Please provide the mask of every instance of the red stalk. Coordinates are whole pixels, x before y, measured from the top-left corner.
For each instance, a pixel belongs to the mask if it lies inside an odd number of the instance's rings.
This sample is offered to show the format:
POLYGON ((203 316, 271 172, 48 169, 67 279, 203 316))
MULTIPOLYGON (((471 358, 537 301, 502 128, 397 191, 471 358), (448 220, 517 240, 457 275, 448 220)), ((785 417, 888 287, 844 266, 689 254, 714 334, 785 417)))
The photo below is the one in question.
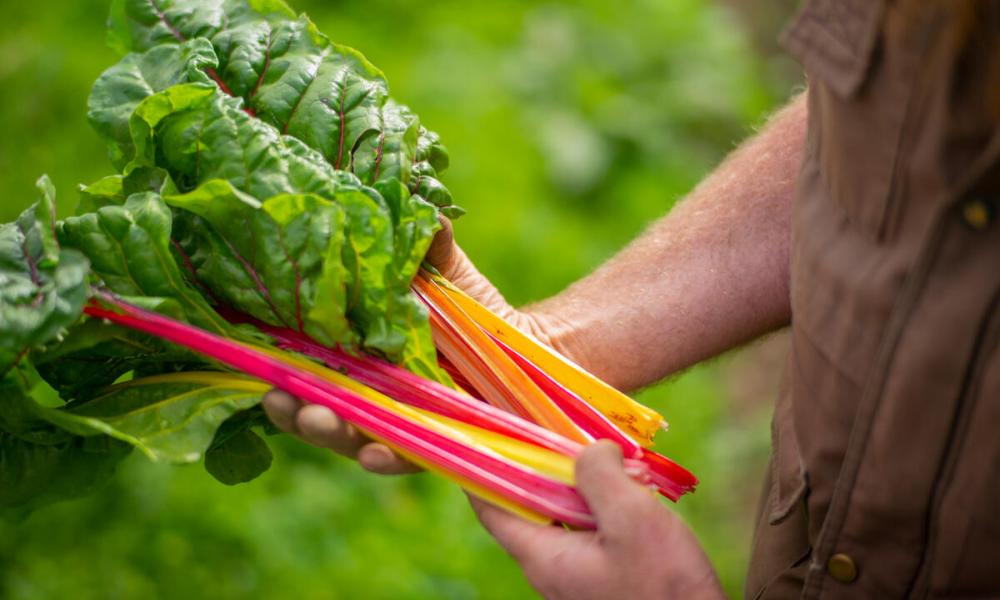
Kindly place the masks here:
POLYGON ((491 339, 505 351, 535 382, 577 425, 597 439, 609 439, 617 443, 622 449, 624 456, 640 460, 649 467, 651 481, 663 495, 676 502, 683 493, 692 491, 697 483, 697 479, 688 471, 667 458, 650 450, 643 448, 620 429, 617 425, 539 368, 532 362, 490 334, 491 339))
POLYGON ((664 496, 676 502, 684 493, 693 492, 699 480, 690 472, 665 456, 645 448, 641 460, 649 469, 651 482, 655 485, 664 496))
POLYGON ((438 352, 438 365, 442 370, 446 372, 455 384, 464 391, 475 398, 485 401, 476 389, 454 365, 442 353, 438 352))
POLYGON ((491 339, 507 353, 522 370, 581 428, 596 439, 609 439, 618 443, 626 457, 640 458, 643 451, 642 447, 630 437, 623 432, 606 417, 551 377, 522 355, 490 334, 491 339))

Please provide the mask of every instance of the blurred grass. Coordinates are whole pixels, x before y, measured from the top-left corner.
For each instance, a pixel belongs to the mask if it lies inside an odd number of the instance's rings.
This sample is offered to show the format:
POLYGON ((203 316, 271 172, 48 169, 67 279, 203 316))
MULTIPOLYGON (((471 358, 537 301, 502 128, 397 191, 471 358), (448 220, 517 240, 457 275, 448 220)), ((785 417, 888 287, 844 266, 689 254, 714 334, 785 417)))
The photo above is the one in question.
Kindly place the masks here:
MULTIPOLYGON (((334 40, 359 48, 386 73, 396 97, 410 105, 452 150, 452 165, 443 178, 469 214, 456 224, 458 239, 482 270, 517 304, 543 298, 588 272, 670 207, 787 93, 788 82, 774 78, 772 65, 752 49, 742 23, 723 7, 705 0, 534 2, 435 2, 313 0, 298 3, 334 40)), ((112 485, 95 497, 42 510, 22 524, 0 523, 0 598, 228 598, 264 596, 314 598, 514 598, 533 594, 514 565, 477 526, 459 491, 431 477, 379 478, 364 474, 354 465, 288 439, 272 438, 277 454, 273 469, 257 481, 234 488, 221 487, 198 468, 169 468, 132 457, 112 485)), ((44 4, 2 2, 5 25, 0 41, 0 219, 9 220, 34 199, 33 180, 46 171, 58 186, 62 215, 74 210, 77 184, 94 180, 109 171, 104 149, 86 123, 85 104, 91 82, 117 58, 103 45, 104 0, 51 0, 44 4)), ((723 364, 703 366, 639 394, 641 400, 664 412, 673 425, 659 446, 702 478, 700 490, 676 507, 698 532, 731 595, 741 590, 759 474, 767 453, 767 409, 732 412, 723 364)))

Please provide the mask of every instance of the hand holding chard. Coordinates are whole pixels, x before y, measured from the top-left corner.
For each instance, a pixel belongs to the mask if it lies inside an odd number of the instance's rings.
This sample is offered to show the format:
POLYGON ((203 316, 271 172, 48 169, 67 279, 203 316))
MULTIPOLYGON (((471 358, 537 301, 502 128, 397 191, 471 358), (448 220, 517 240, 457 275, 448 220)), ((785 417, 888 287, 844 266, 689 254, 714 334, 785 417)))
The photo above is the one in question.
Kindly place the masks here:
POLYGON ((59 221, 54 214, 54 189, 40 179, 41 200, 14 223, 0 226, 0 484, 0 511, 22 513, 48 502, 85 493, 112 474, 115 464, 134 446, 153 459, 187 464, 204 458, 209 471, 226 483, 249 481, 271 465, 266 443, 255 433, 264 422, 258 403, 270 384, 324 407, 417 464, 448 477, 474 494, 534 520, 589 528, 596 522, 574 486, 573 459, 597 439, 611 439, 623 450, 629 476, 675 500, 697 483, 693 475, 647 448, 663 420, 499 317, 438 275, 419 269, 444 215, 461 215, 437 174, 448 165, 444 148, 410 111, 390 98, 384 76, 357 52, 330 41, 280 0, 115 0, 111 14, 111 42, 127 54, 96 81, 89 103, 90 122, 106 141, 118 172, 82 189, 78 214, 59 221), (43 407, 32 396, 42 384, 53 387, 67 403, 60 408, 43 407), (455 386, 449 371, 473 389, 455 386))

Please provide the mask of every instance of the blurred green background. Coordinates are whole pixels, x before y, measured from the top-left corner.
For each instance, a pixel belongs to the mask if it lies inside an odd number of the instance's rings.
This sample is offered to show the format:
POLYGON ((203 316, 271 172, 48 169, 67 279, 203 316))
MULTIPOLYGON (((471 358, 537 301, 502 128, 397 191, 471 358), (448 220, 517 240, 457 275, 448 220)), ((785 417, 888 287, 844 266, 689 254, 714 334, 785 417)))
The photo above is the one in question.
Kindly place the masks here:
MULTIPOLYGON (((438 131, 452 153, 452 165, 443 178, 469 214, 456 224, 458 240, 484 272, 517 304, 541 299, 590 271, 663 213, 791 93, 797 74, 772 42, 793 2, 682 0, 534 2, 406 2, 402 0, 292 0, 335 40, 358 48, 387 73, 395 97, 411 105, 427 126, 438 131)), ((270 439, 277 455, 273 468, 257 481, 230 489, 215 482, 200 467, 168 468, 133 455, 105 491, 88 499, 48 507, 21 523, 0 523, 0 598, 232 598, 255 597, 343 598, 531 598, 532 592, 512 561, 480 530, 458 489, 428 476, 378 478, 341 459, 281 437, 270 439)), ((33 181, 44 171, 56 182, 64 215, 75 206, 77 184, 97 179, 110 170, 103 147, 86 123, 85 104, 91 82, 117 58, 103 44, 107 0, 50 0, 43 4, 2 0, 0 44, 0 220, 9 220, 34 199, 33 181)), ((766 461, 775 351, 758 348, 694 369, 638 396, 668 416, 673 430, 661 436, 660 448, 701 477, 699 490, 675 507, 696 530, 732 596, 741 590, 761 472, 766 461)))

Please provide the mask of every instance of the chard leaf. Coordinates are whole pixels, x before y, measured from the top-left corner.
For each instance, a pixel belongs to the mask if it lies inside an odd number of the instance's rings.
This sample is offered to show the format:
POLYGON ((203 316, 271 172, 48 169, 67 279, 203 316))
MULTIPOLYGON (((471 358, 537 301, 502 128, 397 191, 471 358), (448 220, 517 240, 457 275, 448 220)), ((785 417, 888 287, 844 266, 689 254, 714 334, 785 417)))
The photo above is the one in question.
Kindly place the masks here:
POLYGON ((42 506, 60 500, 76 498, 90 493, 110 479, 116 466, 129 453, 129 446, 108 438, 86 438, 74 435, 53 425, 44 418, 45 409, 36 404, 27 393, 32 377, 19 367, 0 380, 0 516, 19 518, 42 506))
POLYGON ((354 343, 354 336, 346 317, 346 290, 349 275, 342 263, 345 215, 338 205, 318 196, 309 194, 281 194, 261 203, 234 188, 225 180, 212 180, 188 194, 165 197, 167 204, 197 215, 199 219, 178 219, 180 244, 189 250, 197 279, 208 287, 218 299, 265 322, 302 331, 326 345, 354 343))
POLYGON ((341 185, 357 186, 358 180, 349 174, 336 171, 315 152, 293 137, 283 136, 276 129, 249 115, 239 108, 239 101, 221 94, 216 88, 205 84, 181 84, 151 96, 139 104, 131 118, 131 129, 136 155, 126 168, 126 175, 141 167, 164 167, 182 192, 191 191, 201 183, 214 179, 227 179, 238 189, 257 198, 268 198, 283 193, 316 193, 330 198, 341 185))
MULTIPOLYGON (((62 343, 43 352, 33 354, 32 362, 41 377, 65 399, 88 400, 127 373, 132 372, 142 373, 151 371, 166 373, 204 367, 204 360, 178 347, 153 337, 94 319, 88 319, 71 328, 62 343)), ((132 302, 142 304, 144 308, 179 318, 184 318, 179 306, 173 300, 132 298, 132 302)))
POLYGON ((128 445, 106 437, 94 438, 71 436, 67 441, 55 444, 39 444, 23 440, 0 430, 0 515, 9 518, 24 518, 32 511, 54 502, 83 497, 96 491, 112 478, 117 466, 130 450, 128 445))
POLYGON ((235 485, 253 480, 269 469, 274 458, 265 440, 248 428, 240 428, 218 444, 214 444, 205 454, 205 468, 215 479, 226 485, 235 485))
POLYGON ((408 108, 389 100, 378 114, 375 135, 370 135, 360 142, 354 155, 354 170, 365 184, 372 185, 379 181, 395 179, 405 184, 409 183, 413 166, 416 161, 420 128, 418 119, 408 108))
POLYGON ((120 170, 133 154, 132 140, 129 130, 129 119, 140 102, 154 93, 183 82, 207 82, 211 80, 204 70, 216 67, 218 62, 210 41, 201 38, 197 38, 183 44, 169 44, 157 46, 142 54, 129 54, 118 63, 100 75, 95 83, 88 99, 88 119, 100 136, 108 142, 111 161, 120 170))
POLYGON ((221 29, 226 17, 222 0, 113 0, 109 20, 109 41, 113 47, 124 50, 146 50, 164 43, 175 43, 194 37, 206 37, 221 29))
POLYGON ((110 142, 112 157, 121 157, 130 144, 126 136, 129 112, 143 93, 151 95, 178 83, 211 81, 223 92, 239 100, 238 107, 316 150, 335 169, 351 171, 367 184, 395 177, 453 218, 464 212, 452 204, 450 193, 437 179, 437 172, 448 166, 447 152, 435 134, 424 129, 408 109, 390 100, 384 75, 357 51, 330 41, 304 16, 297 17, 284 2, 229 0, 120 0, 113 5, 111 16, 112 44, 144 53, 143 57, 129 55, 99 79, 92 94, 91 113, 96 129, 110 142))
POLYGON ((55 210, 54 191, 47 177, 42 177, 38 183, 42 196, 38 202, 21 214, 15 222, 0 225, 0 375, 8 371, 28 350, 42 346, 54 339, 79 318, 88 292, 87 280, 88 262, 82 254, 73 250, 60 248, 55 235, 55 210))
MULTIPOLYGON (((290 225, 294 216, 288 207, 314 194, 313 205, 326 198, 344 211, 346 228, 341 257, 346 274, 346 316, 362 332, 365 347, 398 361, 419 351, 406 347, 409 340, 426 332, 409 333, 412 328, 428 330, 427 321, 404 300, 413 271, 404 279, 391 268, 396 261, 393 215, 385 200, 374 190, 359 187, 356 178, 339 175, 313 151, 240 110, 235 101, 197 83, 175 86, 142 102, 133 116, 133 133, 138 153, 130 168, 150 165, 160 157, 176 182, 203 183, 204 189, 195 189, 185 201, 172 196, 170 202, 198 206, 202 216, 222 239, 213 241, 196 222, 190 223, 182 244, 192 259, 206 259, 194 267, 200 281, 206 264, 211 266, 204 282, 242 310, 274 324, 296 327, 299 323, 282 310, 303 315, 303 328, 309 315, 285 303, 282 307, 255 267, 259 247, 244 224, 255 221, 255 217, 235 218, 228 214, 248 214, 252 210, 262 210, 290 225), (256 198, 276 198, 266 209, 256 198), (213 182, 213 178, 225 178, 229 183, 213 182), (217 201, 223 203, 216 209, 209 209, 217 201)), ((311 330, 329 342, 347 339, 340 319, 331 319, 339 308, 339 272, 335 278, 328 274, 318 285, 335 296, 317 297, 318 312, 308 319, 311 330), (323 327, 334 327, 334 331, 322 332, 323 327)), ((423 224, 404 233, 429 235, 419 243, 409 243, 400 252, 400 264, 412 263, 416 249, 425 250, 438 224, 424 202, 408 197, 399 207, 401 217, 423 224)), ((430 348, 419 349, 428 363, 435 362, 430 348)), ((287 283, 276 288, 289 290, 287 283)), ((261 261, 274 260, 263 255, 261 261)))
POLYGON ((451 383, 447 375, 438 368, 435 348, 427 321, 427 309, 409 292, 408 285, 416 274, 434 236, 440 227, 435 208, 418 196, 410 194, 404 186, 394 179, 377 184, 376 188, 389 205, 393 218, 395 237, 394 241, 393 270, 398 280, 387 300, 388 312, 391 316, 390 331, 394 339, 390 344, 398 344, 402 349, 395 359, 411 371, 427 378, 447 384, 451 383))
POLYGON ((64 409, 46 411, 45 418, 72 433, 85 436, 103 434, 133 445, 151 459, 183 464, 199 461, 211 444, 220 425, 235 413, 257 405, 270 386, 255 380, 234 374, 214 372, 186 372, 174 374, 151 376, 112 386, 103 394, 87 402, 71 404, 64 409))
POLYGON ((186 320, 207 329, 232 337, 239 337, 233 327, 215 312, 202 295, 188 284, 174 259, 171 248, 172 213, 158 195, 147 192, 131 195, 122 206, 107 205, 94 212, 66 219, 59 229, 60 239, 64 244, 78 249, 90 259, 92 270, 111 290, 122 296, 149 297, 175 300, 186 320))
POLYGON ((393 251, 393 267, 398 279, 408 285, 415 276, 434 236, 441 226, 434 206, 425 201, 422 197, 410 194, 406 188, 396 180, 389 180, 378 183, 375 187, 388 206, 392 217, 394 234, 393 251))
POLYGON ((112 205, 120 206, 125 202, 127 195, 124 190, 123 175, 111 175, 103 178, 89 185, 80 185, 80 199, 76 212, 77 216, 96 211, 102 207, 112 205))

